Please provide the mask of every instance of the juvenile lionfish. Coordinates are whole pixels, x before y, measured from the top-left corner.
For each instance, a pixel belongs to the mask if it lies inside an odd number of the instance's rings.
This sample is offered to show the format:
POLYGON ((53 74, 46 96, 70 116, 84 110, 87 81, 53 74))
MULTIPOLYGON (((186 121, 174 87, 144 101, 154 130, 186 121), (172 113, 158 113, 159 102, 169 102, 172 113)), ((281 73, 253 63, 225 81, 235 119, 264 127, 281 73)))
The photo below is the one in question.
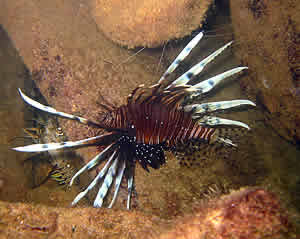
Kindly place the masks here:
MULTIPOLYGON (((50 163, 52 169, 46 177, 40 182, 36 184, 35 179, 33 187, 38 187, 44 183, 50 178, 58 182, 59 185, 67 185, 70 181, 74 173, 77 171, 74 166, 70 162, 66 154, 59 150, 51 150, 48 155, 44 155, 39 154, 33 158, 31 157, 27 159, 47 159, 47 162, 50 163)), ((57 119, 52 117, 50 118, 45 116, 41 114, 35 114, 34 127, 26 128, 23 130, 34 143, 39 143, 43 144, 53 142, 63 142, 67 139, 60 127, 59 127, 57 119)), ((35 175, 32 177, 35 178, 35 175)))
POLYGON ((71 178, 70 185, 72 185, 75 179, 85 171, 92 169, 106 159, 108 159, 103 167, 87 188, 76 196, 72 203, 73 206, 81 199, 97 184, 102 182, 94 202, 93 207, 102 207, 103 201, 114 180, 115 184, 114 194, 109 209, 114 205, 123 176, 127 179, 128 188, 127 209, 129 209, 131 196, 134 186, 134 175, 135 165, 137 161, 148 172, 148 166, 157 169, 165 162, 165 151, 171 151, 176 153, 176 149, 193 142, 212 145, 216 143, 236 147, 235 143, 228 137, 228 127, 239 127, 249 129, 247 125, 241 122, 212 116, 211 113, 244 105, 256 106, 253 102, 246 100, 223 101, 199 104, 189 104, 195 97, 199 98, 209 92, 217 85, 226 78, 247 69, 247 67, 237 67, 196 84, 192 85, 191 80, 203 70, 205 66, 211 62, 233 43, 231 41, 201 61, 174 81, 170 80, 169 76, 180 64, 203 37, 203 32, 199 32, 180 53, 155 85, 149 87, 139 86, 128 96, 126 105, 116 107, 106 105, 107 111, 101 114, 99 121, 95 122, 81 117, 58 111, 33 100, 27 96, 19 89, 19 93, 25 102, 38 109, 60 117, 74 120, 92 127, 105 129, 105 133, 97 136, 77 141, 70 141, 59 143, 37 144, 14 148, 15 151, 32 152, 37 152, 69 148, 75 148, 89 146, 100 146, 105 148, 71 178))

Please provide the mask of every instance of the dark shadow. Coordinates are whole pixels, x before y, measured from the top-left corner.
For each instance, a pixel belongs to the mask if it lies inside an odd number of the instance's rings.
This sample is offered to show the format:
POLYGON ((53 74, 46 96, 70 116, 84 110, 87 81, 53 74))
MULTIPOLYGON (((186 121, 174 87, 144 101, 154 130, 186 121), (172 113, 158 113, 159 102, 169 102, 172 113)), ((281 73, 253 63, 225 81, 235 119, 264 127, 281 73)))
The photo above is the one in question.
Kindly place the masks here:
MULTIPOLYGON (((26 94, 44 104, 48 104, 40 92, 34 81, 29 69, 27 68, 12 41, 2 25, 0 25, 0 79, 1 83, 0 94, 0 129, 0 200, 18 202, 27 201, 26 196, 29 190, 38 185, 46 178, 50 178, 48 174, 60 165, 60 161, 54 161, 48 153, 40 154, 28 154, 14 151, 10 148, 35 143, 44 143, 43 135, 36 135, 42 138, 33 139, 33 135, 29 135, 24 132, 25 128, 42 129, 36 132, 46 132, 42 130, 48 125, 49 115, 40 111, 34 109, 23 102, 19 94, 17 89, 21 88, 26 94)), ((76 167, 76 169, 81 166, 82 160, 72 150, 63 154, 64 164, 69 164, 73 167, 68 167, 67 169, 76 167)), ((55 118, 50 122, 55 122, 55 127, 59 127, 58 122, 55 118)), ((70 177, 76 172, 74 168, 74 172, 67 175, 70 177)), ((31 200, 36 200, 31 195, 31 200)), ((55 180, 60 182, 57 177, 55 180)))

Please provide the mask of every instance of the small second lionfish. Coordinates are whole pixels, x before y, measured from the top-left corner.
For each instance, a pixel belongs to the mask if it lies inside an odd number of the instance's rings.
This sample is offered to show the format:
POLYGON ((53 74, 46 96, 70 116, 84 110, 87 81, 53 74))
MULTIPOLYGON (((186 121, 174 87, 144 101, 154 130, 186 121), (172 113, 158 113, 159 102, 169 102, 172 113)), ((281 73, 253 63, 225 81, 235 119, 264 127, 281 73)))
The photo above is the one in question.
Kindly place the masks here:
MULTIPOLYGON (((31 157, 28 159, 47 159, 47 161, 52 167, 52 169, 44 180, 36 184, 35 179, 33 187, 38 187, 44 183, 50 178, 58 182, 59 185, 66 185, 70 182, 71 178, 76 171, 75 167, 70 162, 67 158, 67 154, 66 154, 59 150, 51 150, 48 155, 36 155, 39 157, 31 157)), ((56 117, 49 118, 41 114, 35 114, 35 120, 34 118, 35 127, 27 128, 24 129, 24 132, 32 139, 34 143, 41 143, 43 144, 51 142, 63 142, 67 139, 60 127, 59 128, 58 122, 56 117)), ((35 178, 34 174, 32 178, 35 178)))
POLYGON ((205 95, 226 78, 247 69, 247 67, 237 67, 195 84, 191 84, 191 80, 201 73, 203 69, 233 43, 231 41, 208 56, 178 78, 172 81, 169 76, 189 54, 203 37, 203 32, 199 32, 180 53, 155 85, 149 87, 139 86, 128 96, 126 105, 116 107, 106 105, 107 111, 102 113, 97 122, 77 116, 62 112, 33 100, 27 96, 19 89, 19 93, 25 102, 38 109, 57 116, 77 121, 88 126, 106 130, 103 134, 77 141, 69 141, 58 143, 36 144, 14 148, 15 151, 30 152, 36 152, 90 146, 100 146, 104 149, 83 167, 71 178, 70 186, 81 173, 93 168, 105 160, 108 160, 103 167, 87 188, 76 196, 72 203, 74 205, 99 183, 101 184, 93 204, 94 207, 102 207, 105 198, 113 182, 115 186, 112 200, 109 206, 110 209, 116 200, 120 185, 123 177, 127 179, 128 188, 127 209, 129 209, 131 196, 134 186, 134 169, 137 161, 147 172, 149 166, 157 170, 165 161, 165 151, 173 151, 176 155, 176 149, 194 142, 212 145, 216 143, 236 147, 235 143, 231 140, 227 132, 228 127, 237 127, 249 129, 247 125, 241 122, 217 117, 212 115, 213 112, 224 110, 244 105, 256 106, 253 102, 246 100, 235 100, 196 104, 188 104, 195 98, 205 95))

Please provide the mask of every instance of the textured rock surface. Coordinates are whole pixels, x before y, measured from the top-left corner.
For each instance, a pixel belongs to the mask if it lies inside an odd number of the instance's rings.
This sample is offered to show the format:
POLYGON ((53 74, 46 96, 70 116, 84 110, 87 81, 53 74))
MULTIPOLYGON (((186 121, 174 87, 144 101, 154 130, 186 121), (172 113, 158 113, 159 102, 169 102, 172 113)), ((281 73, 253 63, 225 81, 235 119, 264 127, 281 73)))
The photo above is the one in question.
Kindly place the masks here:
POLYGON ((189 34, 194 30, 202 26, 203 21, 205 21, 207 10, 213 5, 213 0, 167 0, 163 1, 159 0, 143 0, 139 1, 133 0, 130 1, 126 0, 108 1, 104 0, 91 0, 91 11, 98 26, 102 30, 106 36, 119 44, 132 48, 140 46, 153 47, 159 46, 171 39, 181 38, 189 34))
POLYGON ((164 222, 153 217, 147 216, 137 212, 117 211, 104 209, 84 208, 77 209, 63 208, 53 208, 44 206, 15 203, 5 203, 0 201, 0 216, 1 220, 0 227, 0 238, 58 238, 125 238, 143 238, 147 235, 157 235, 160 231, 158 222, 162 223, 164 222))
POLYGON ((297 0, 287 0, 273 1, 240 0, 236 1, 231 1, 231 8, 233 25, 236 37, 239 44, 238 51, 239 58, 250 68, 249 75, 244 81, 244 87, 253 96, 264 105, 269 113, 266 119, 273 127, 276 131, 290 141, 299 143, 300 137, 300 70, 299 66, 300 58, 300 6, 297 0))
POLYGON ((211 239, 215 238, 222 239, 240 239, 244 238, 251 239, 276 238, 296 238, 292 232, 286 216, 284 216, 280 210, 280 206, 278 201, 274 195, 261 189, 245 189, 231 193, 230 195, 224 196, 217 200, 211 200, 210 202, 206 203, 194 210, 193 216, 182 219, 178 221, 173 230, 159 237, 161 239, 170 239, 174 238, 181 239, 211 239))
POLYGON ((177 220, 170 232, 165 232, 170 228, 170 224, 159 218, 145 215, 136 211, 122 211, 107 209, 81 208, 54 208, 36 205, 38 206, 15 203, 16 204, 0 202, 0 215, 1 219, 0 228, 0 238, 118 238, 131 238, 190 239, 207 239, 212 238, 229 239, 240 239, 245 238, 250 239, 277 238, 296 238, 286 216, 283 212, 278 201, 273 194, 267 192, 261 189, 244 189, 208 202, 203 202, 200 207, 195 208, 192 216, 182 218, 177 220))

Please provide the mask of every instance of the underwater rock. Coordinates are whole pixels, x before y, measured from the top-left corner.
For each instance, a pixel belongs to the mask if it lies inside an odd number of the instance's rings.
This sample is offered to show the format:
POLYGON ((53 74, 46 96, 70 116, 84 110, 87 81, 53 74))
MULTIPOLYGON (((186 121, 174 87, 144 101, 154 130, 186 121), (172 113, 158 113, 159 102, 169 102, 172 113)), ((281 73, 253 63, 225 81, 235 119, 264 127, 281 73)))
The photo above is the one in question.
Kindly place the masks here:
POLYGON ((0 219, 1 217, 0 230, 1 238, 120 238, 129 238, 184 239, 205 239, 215 238, 222 239, 240 239, 244 238, 251 239, 274 238, 296 238, 294 234, 293 228, 289 223, 285 214, 281 208, 279 202, 274 195, 261 189, 247 188, 210 201, 204 201, 194 212, 191 216, 176 219, 177 221, 167 221, 157 217, 144 214, 138 211, 133 211, 87 208, 57 208, 38 205, 33 205, 18 203, 12 203, 0 202, 0 219), (169 230, 172 223, 174 228, 169 230))
POLYGON ((159 237, 159 239, 203 239, 211 239, 215 238, 222 239, 240 239, 244 238, 251 239, 274 238, 296 238, 293 232, 292 226, 288 222, 287 217, 280 207, 280 203, 273 194, 261 189, 248 188, 233 192, 230 194, 222 197, 202 204, 198 209, 195 209, 192 215, 179 220, 175 225, 173 230, 159 237))
POLYGON ((161 0, 147 1, 137 1, 119 0, 117 1, 91 0, 91 11, 98 26, 108 38, 121 45, 131 48, 143 46, 148 47, 157 47, 162 45, 170 39, 181 38, 189 34, 194 30, 202 26, 202 23, 205 21, 208 9, 213 5, 214 0, 187 0, 181 1, 175 0, 159 1, 161 0))
POLYGON ((89 208, 83 208, 77 209, 48 207, 39 205, 16 203, 8 203, 0 201, 0 216, 1 220, 0 227, 0 238, 76 238, 108 238, 112 239, 117 238, 143 238, 147 235, 156 235, 160 232, 159 225, 162 221, 150 216, 147 216, 138 212, 121 211, 89 208))
POLYGON ((0 178, 0 193, 5 184, 4 179, 0 178))
POLYGON ((250 68, 248 77, 243 79, 241 82, 248 93, 254 97, 264 105, 266 109, 266 119, 280 135, 292 142, 296 143, 300 142, 300 85, 300 14, 299 16, 300 6, 296 0, 267 1, 263 0, 259 1, 249 0, 245 1, 239 0, 237 1, 231 1, 232 22, 238 47, 236 47, 238 57, 250 68))

